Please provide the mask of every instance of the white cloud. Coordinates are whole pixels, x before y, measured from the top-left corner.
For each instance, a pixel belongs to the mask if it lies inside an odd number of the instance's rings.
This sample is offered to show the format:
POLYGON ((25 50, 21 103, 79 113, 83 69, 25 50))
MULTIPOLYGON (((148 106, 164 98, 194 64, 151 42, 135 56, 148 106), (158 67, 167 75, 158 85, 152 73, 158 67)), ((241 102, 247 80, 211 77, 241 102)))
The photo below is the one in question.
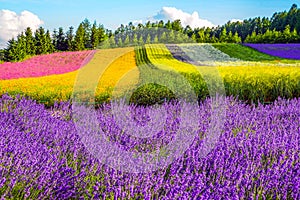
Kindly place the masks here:
POLYGON ((198 12, 195 11, 191 14, 183 11, 174 7, 163 7, 161 11, 159 12, 154 16, 149 19, 152 20, 169 20, 173 21, 179 19, 180 19, 183 26, 187 26, 188 24, 191 28, 204 27, 214 27, 215 25, 211 22, 205 19, 201 19, 199 16, 198 12))
POLYGON ((6 47, 5 46, 7 42, 7 41, 13 37, 15 37, 20 33, 26 29, 28 27, 29 27, 34 31, 41 26, 44 22, 36 15, 30 12, 25 10, 18 14, 12 11, 2 9, 4 10, 0 10, 0 48, 6 47))
POLYGON ((236 22, 243 22, 243 20, 239 19, 232 19, 229 21, 233 23, 236 22))
POLYGON ((135 20, 131 22, 133 23, 132 24, 135 26, 139 25, 137 24, 142 24, 143 22, 143 20, 135 20))

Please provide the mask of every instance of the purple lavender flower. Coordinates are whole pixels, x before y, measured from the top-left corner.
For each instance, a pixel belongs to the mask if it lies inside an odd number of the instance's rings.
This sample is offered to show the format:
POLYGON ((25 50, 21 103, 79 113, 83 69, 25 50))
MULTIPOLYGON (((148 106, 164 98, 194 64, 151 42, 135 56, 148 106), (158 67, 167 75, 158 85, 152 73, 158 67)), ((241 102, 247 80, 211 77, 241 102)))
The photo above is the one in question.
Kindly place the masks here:
POLYGON ((293 59, 300 60, 300 44, 258 44, 246 43, 248 44, 244 44, 244 45, 255 49, 259 51, 273 56, 289 59, 293 59))
MULTIPOLYGON (((194 108, 198 114, 198 120, 197 135, 189 148, 169 165, 158 170, 145 173, 130 173, 119 171, 101 163, 82 144, 73 120, 63 117, 71 113, 71 107, 66 104, 57 105, 55 111, 64 110, 59 116, 53 114, 53 109, 47 109, 43 106, 33 101, 21 98, 13 99, 4 95, 0 101, 0 196, 5 199, 21 199, 25 197, 29 199, 101 199, 105 198, 144 199, 189 199, 193 198, 202 199, 255 199, 259 198, 274 199, 299 199, 300 195, 300 150, 300 99, 286 100, 280 99, 269 106, 259 105, 247 105, 230 98, 226 99, 227 105, 226 120, 219 139, 213 149, 205 157, 201 156, 205 150, 204 137, 208 132, 208 127, 212 119, 211 108, 211 103, 209 99, 194 108)), ((97 111, 97 121, 104 131, 107 138, 127 151, 144 152, 150 152, 169 143, 172 138, 173 131, 177 129, 179 121, 176 112, 167 113, 165 118, 168 122, 161 133, 149 138, 138 138, 129 133, 123 133, 110 113, 111 105, 105 105, 97 111)), ((142 112, 147 110, 140 109, 131 113, 136 116, 138 123, 144 120, 142 112)), ((167 108, 178 108, 174 103, 167 108)))

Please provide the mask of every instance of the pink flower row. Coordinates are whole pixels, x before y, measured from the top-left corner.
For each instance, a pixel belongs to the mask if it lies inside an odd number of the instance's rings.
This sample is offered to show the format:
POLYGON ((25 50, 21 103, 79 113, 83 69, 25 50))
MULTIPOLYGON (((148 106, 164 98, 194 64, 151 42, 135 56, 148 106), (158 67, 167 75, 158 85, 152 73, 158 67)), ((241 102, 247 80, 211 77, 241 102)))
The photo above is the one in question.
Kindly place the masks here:
POLYGON ((10 63, 12 62, 6 62, 0 65, 0 79, 4 80, 11 79, 23 78, 32 77, 38 77, 51 75, 58 74, 62 74, 70 72, 77 70, 82 66, 86 64, 91 60, 93 56, 96 51, 94 50, 86 50, 88 51, 66 52, 62 52, 44 55, 35 56, 29 59, 22 62, 10 63))

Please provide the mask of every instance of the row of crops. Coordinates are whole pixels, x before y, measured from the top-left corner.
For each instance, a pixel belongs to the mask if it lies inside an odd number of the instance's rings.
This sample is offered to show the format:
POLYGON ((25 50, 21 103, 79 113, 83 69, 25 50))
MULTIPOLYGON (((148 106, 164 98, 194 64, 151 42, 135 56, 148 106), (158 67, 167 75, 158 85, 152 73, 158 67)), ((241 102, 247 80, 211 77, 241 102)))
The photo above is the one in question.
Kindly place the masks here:
MULTIPOLYGON (((257 107, 246 105, 230 98, 227 99, 226 117, 219 137, 215 138, 217 142, 213 148, 204 155, 206 151, 203 138, 209 133, 208 128, 211 122, 211 104, 209 100, 198 106, 190 105, 190 109, 197 113, 196 123, 192 122, 186 125, 193 127, 189 133, 192 138, 192 143, 182 156, 176 159, 171 163, 156 170, 143 173, 130 173, 130 171, 120 171, 101 161, 100 157, 95 157, 87 148, 78 134, 78 130, 72 119, 72 111, 68 102, 47 111, 42 105, 27 99, 13 99, 4 95, 0 100, 0 176, 0 196, 10 199, 121 199, 174 199, 178 198, 217 199, 299 199, 300 191, 299 135, 300 129, 299 125, 300 101, 296 100, 289 101, 281 100, 270 106, 265 107, 261 104, 257 107)), ((163 110, 142 107, 131 116, 137 119, 136 123, 144 123, 146 117, 161 116, 163 111, 168 111, 166 118, 160 118, 156 121, 146 121, 150 124, 165 123, 161 129, 147 125, 147 130, 156 135, 148 138, 131 137, 135 134, 140 134, 137 124, 128 127, 125 133, 111 113, 111 105, 106 105, 97 112, 97 118, 92 122, 101 124, 104 135, 112 145, 124 150, 139 153, 152 153, 168 144, 174 136, 183 118, 176 116, 176 110, 181 109, 181 104, 163 104, 163 110)), ((133 160, 128 160, 127 170, 136 170, 136 166, 129 165, 133 160)), ((111 152, 108 148, 102 150, 106 152, 111 152)), ((91 118, 86 114, 87 119, 91 118)))
MULTIPOLYGON (((163 45, 147 45, 145 48, 150 62, 162 69, 167 70, 173 70, 183 75, 194 89, 200 99, 205 99, 209 94, 209 89, 207 86, 206 82, 216 82, 216 80, 225 87, 227 97, 228 96, 232 95, 239 98, 239 99, 251 102, 268 102, 273 101, 280 97, 288 98, 299 97, 300 77, 300 69, 298 65, 289 65, 270 63, 267 65, 259 65, 259 63, 249 63, 249 65, 243 62, 235 61, 233 64, 231 60, 226 64, 226 58, 224 58, 224 66, 217 66, 216 68, 201 66, 197 66, 193 65, 188 62, 182 62, 173 58, 172 53, 163 45), (206 79, 203 78, 204 75, 206 79)), ((190 48, 186 50, 187 46, 180 46, 183 52, 195 61, 199 60, 195 56, 195 51, 190 52, 190 48)), ((202 54, 200 59, 207 60, 210 58, 204 58, 202 54)), ((222 58, 222 56, 217 56, 214 58, 222 58)), ((192 48, 198 48, 194 44, 192 48)), ((214 86, 218 88, 222 86, 214 86)), ((203 48, 203 45, 198 47, 203 48)))
MULTIPOLYGON (((100 71, 92 74, 101 77, 100 81, 96 76, 93 80, 98 81, 96 92, 96 101, 101 103, 110 100, 115 86, 122 76, 132 69, 138 69, 142 73, 136 72, 135 77, 127 78, 133 80, 127 85, 135 89, 150 81, 151 77, 161 76, 163 80, 166 72, 172 77, 182 75, 188 81, 199 99, 205 99, 209 94, 209 88, 206 82, 210 80, 216 82, 217 79, 221 86, 214 87, 225 87, 227 97, 233 95, 242 100, 266 102, 274 101, 279 97, 290 98, 299 96, 299 61, 282 59, 258 52, 248 47, 235 44, 214 44, 214 46, 207 44, 188 44, 174 45, 152 44, 144 47, 113 49, 101 50, 97 52, 90 51, 57 54, 37 57, 21 63, 3 63, 1 67, 0 94, 24 95, 49 105, 53 105, 54 101, 66 101, 71 98, 74 84, 78 77, 79 68, 83 63, 91 61, 86 68, 82 67, 80 71, 93 71, 105 68, 105 73, 100 71), (140 74, 144 74, 142 79, 140 76, 139 85, 135 85, 140 74), (105 59, 110 61, 115 55, 114 63, 106 63, 105 59), (215 66, 214 70, 209 66, 215 66)), ((143 94, 134 94, 138 96, 144 96, 148 90, 148 96, 154 96, 155 91, 161 95, 157 99, 175 95, 165 88, 149 84, 142 88, 143 94), (144 89, 148 87, 153 89, 144 89)), ((163 86, 175 84, 173 80, 163 86)), ((84 78, 91 80, 88 73, 84 78)), ((120 82, 118 88, 123 87, 120 82)))
POLYGON ((234 44, 217 44, 213 46, 208 44, 184 44, 176 45, 153 44, 144 46, 81 52, 59 56, 59 54, 47 55, 43 61, 43 56, 21 63, 4 63, 0 68, 6 75, 0 79, 0 199, 300 199, 300 194, 300 142, 300 98, 294 98, 300 96, 300 62, 267 55, 256 51, 251 47, 234 44), (96 107, 85 103, 95 101, 102 105, 96 107), (273 102, 267 105, 252 102, 273 102), (18 73, 18 67, 26 69, 18 73), (120 100, 125 95, 128 101, 120 100), (71 102, 74 97, 78 101, 71 102))

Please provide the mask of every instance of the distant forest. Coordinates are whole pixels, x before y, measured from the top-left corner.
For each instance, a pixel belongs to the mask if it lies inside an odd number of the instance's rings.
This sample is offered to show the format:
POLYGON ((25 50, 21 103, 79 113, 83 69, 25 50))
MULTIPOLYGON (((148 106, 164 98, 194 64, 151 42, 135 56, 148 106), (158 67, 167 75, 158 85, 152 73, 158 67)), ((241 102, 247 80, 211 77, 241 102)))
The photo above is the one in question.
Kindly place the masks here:
POLYGON ((300 10, 294 3, 288 11, 278 12, 273 14, 271 18, 263 17, 257 17, 235 22, 228 21, 225 25, 209 28, 197 28, 193 29, 189 26, 183 27, 180 20, 163 22, 165 21, 149 22, 135 26, 131 21, 127 26, 122 24, 114 31, 105 29, 103 25, 96 22, 92 23, 86 18, 76 29, 72 26, 65 32, 62 27, 56 29, 52 32, 41 27, 34 32, 29 27, 16 37, 9 40, 5 49, 0 50, 0 61, 9 61, 13 62, 23 60, 34 55, 44 54, 62 51, 77 51, 89 49, 122 47, 136 44, 155 43, 163 42, 164 43, 178 43, 194 41, 200 43, 300 43, 300 10))

